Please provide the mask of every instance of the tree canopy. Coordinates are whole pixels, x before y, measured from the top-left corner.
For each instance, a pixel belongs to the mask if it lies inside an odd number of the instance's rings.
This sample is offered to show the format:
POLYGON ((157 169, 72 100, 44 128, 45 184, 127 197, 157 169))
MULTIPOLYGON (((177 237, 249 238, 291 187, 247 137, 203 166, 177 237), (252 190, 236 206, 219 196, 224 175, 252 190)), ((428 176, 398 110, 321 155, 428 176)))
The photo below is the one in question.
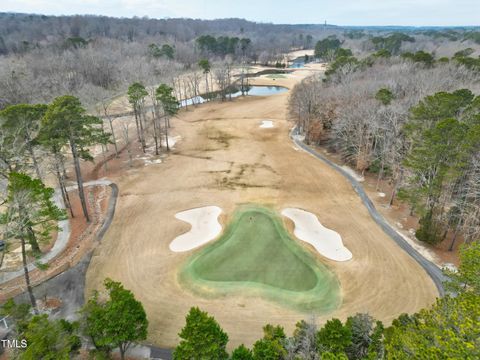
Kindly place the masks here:
POLYGON ((253 358, 257 360, 263 359, 268 360, 282 359, 287 353, 284 347, 284 341, 286 340, 286 336, 284 330, 281 326, 274 326, 267 324, 263 329, 264 334, 263 338, 254 343, 253 350, 253 358))
POLYGON ((318 41, 315 46, 315 51, 314 53, 316 58, 324 59, 324 60, 328 61, 332 60, 332 58, 341 45, 341 41, 335 36, 332 36, 318 41))
POLYGON ((371 40, 376 50, 386 50, 395 55, 399 53, 401 46, 403 42, 415 42, 415 38, 410 36, 403 33, 397 32, 385 37, 379 36, 371 38, 371 40))
POLYGON ((234 54, 240 51, 244 55, 250 46, 252 41, 248 38, 243 38, 223 36, 216 37, 209 35, 202 35, 196 39, 196 43, 201 52, 224 56, 228 54, 234 54))
POLYGON ((192 307, 186 317, 186 324, 179 334, 180 338, 182 339, 174 351, 173 356, 175 360, 181 360, 186 359, 197 360, 208 359, 217 360, 228 359, 228 355, 226 351, 226 347, 228 340, 228 335, 222 329, 213 317, 209 316, 208 313, 202 311, 197 307, 192 307))
POLYGON ((139 102, 143 100, 148 94, 143 84, 138 82, 134 82, 136 83, 131 84, 128 89, 127 94, 129 102, 135 107, 138 107, 139 102))
POLYGON ((254 358, 251 350, 246 347, 244 344, 241 345, 235 349, 233 351, 230 358, 232 360, 254 360, 254 358))
POLYGON ((157 100, 161 103, 166 115, 171 116, 177 114, 179 108, 179 104, 176 98, 173 94, 174 90, 173 88, 165 84, 161 84, 156 90, 156 96, 157 100))
POLYGON ((52 232, 57 229, 57 221, 65 218, 65 213, 53 203, 54 190, 45 186, 39 179, 33 179, 26 174, 13 172, 9 174, 7 192, 7 196, 5 202, 6 207, 0 216, 0 224, 5 226, 5 239, 27 239, 34 249, 38 248, 38 243, 43 242, 50 241, 52 232))
POLYGON ((79 326, 78 322, 70 322, 63 319, 51 320, 46 314, 38 315, 32 315, 30 305, 25 303, 15 303, 13 299, 9 299, 0 309, 0 316, 9 316, 13 322, 13 337, 17 339, 26 341, 26 347, 16 349, 12 358, 29 360, 34 359, 45 359, 49 360, 66 359, 70 359, 76 355, 81 346, 81 340, 78 334, 78 330, 79 326))
POLYGON ((60 147, 65 144, 69 144, 74 162, 78 188, 83 212, 88 223, 90 221, 88 213, 86 201, 83 188, 83 180, 80 167, 80 159, 94 161, 89 149, 90 146, 98 144, 107 144, 111 136, 102 130, 103 120, 87 114, 79 99, 73 96, 65 95, 56 98, 49 106, 42 120, 42 125, 40 139, 48 143, 54 142, 60 147))
POLYGON ((395 96, 394 95, 389 88, 382 88, 376 93, 375 98, 379 101, 384 105, 390 105, 395 96))
POLYGON ((77 353, 81 346, 81 341, 77 334, 78 328, 78 323, 71 323, 63 319, 57 320, 49 320, 47 314, 34 316, 29 322, 25 330, 22 335, 27 342, 28 346, 24 350, 19 352, 19 358, 27 360, 32 359, 59 360, 66 360, 70 359, 77 353))
POLYGON ((450 212, 445 212, 445 202, 444 197, 453 189, 454 200, 463 206, 468 200, 460 190, 455 191, 455 187, 461 188, 463 183, 464 175, 473 166, 472 157, 480 147, 480 127, 477 119, 479 111, 473 94, 469 90, 463 89, 451 93, 441 92, 426 98, 411 110, 411 119, 404 127, 411 146, 404 163, 410 172, 405 186, 399 194, 401 198, 407 200, 415 211, 420 215, 420 226, 416 233, 418 239, 432 244, 436 244, 444 239, 445 232, 455 219, 455 208, 450 212))
POLYGON ((108 354, 113 348, 119 348, 122 360, 125 358, 125 354, 133 342, 145 340, 147 335, 148 322, 145 311, 142 304, 135 298, 132 292, 124 288, 121 283, 108 279, 103 282, 108 294, 108 300, 102 301, 98 292, 94 293, 82 310, 84 314, 84 333, 89 336, 97 349, 108 354))
POLYGON ((41 178, 36 156, 34 152, 35 140, 40 128, 41 121, 47 109, 47 105, 41 104, 32 105, 28 104, 18 104, 9 106, 0 111, 0 129, 2 133, 0 137, 0 172, 6 177, 9 171, 16 171, 18 172, 27 170, 31 162, 35 168, 38 178, 41 178))

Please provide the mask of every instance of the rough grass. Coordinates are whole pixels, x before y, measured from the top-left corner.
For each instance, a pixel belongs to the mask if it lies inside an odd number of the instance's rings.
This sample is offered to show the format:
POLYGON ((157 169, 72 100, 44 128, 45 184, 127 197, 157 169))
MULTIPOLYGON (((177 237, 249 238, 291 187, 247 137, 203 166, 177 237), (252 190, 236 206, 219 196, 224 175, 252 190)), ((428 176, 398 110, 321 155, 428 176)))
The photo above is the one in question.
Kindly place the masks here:
POLYGON ((340 304, 340 294, 338 281, 332 272, 314 258, 294 240, 290 238, 279 217, 271 210, 256 206, 244 206, 236 212, 231 223, 221 238, 192 257, 181 272, 181 280, 195 292, 208 296, 231 294, 240 291, 265 296, 274 301, 305 311, 329 311, 334 309, 340 304))
POLYGON ((286 76, 282 74, 269 74, 265 76, 266 78, 273 79, 277 79, 286 78, 286 76))

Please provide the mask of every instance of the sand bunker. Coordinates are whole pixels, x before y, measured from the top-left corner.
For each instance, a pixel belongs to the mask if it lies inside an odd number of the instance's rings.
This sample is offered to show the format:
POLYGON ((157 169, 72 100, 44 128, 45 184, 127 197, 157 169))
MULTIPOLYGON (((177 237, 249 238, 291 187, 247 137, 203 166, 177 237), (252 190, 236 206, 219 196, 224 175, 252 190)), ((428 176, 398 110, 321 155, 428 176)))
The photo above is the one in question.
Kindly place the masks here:
POLYGON ((261 126, 260 124, 260 128, 272 128, 274 127, 273 122, 274 121, 267 120, 263 120, 261 126))
POLYGON ((338 233, 323 226, 315 215, 309 212, 303 210, 292 208, 287 208, 282 211, 282 215, 283 215, 291 219, 295 224, 295 228, 294 232, 295 236, 301 240, 309 243, 322 255, 332 260, 339 261, 346 261, 352 259, 352 254, 343 244, 341 237, 338 233))
POLYGON ((197 208, 177 213, 175 217, 180 220, 190 223, 192 227, 190 231, 175 238, 169 245, 170 249, 175 252, 185 252, 201 246, 216 238, 220 234, 222 227, 218 221, 218 217, 222 211, 219 207, 213 206, 207 206, 205 207, 197 208))

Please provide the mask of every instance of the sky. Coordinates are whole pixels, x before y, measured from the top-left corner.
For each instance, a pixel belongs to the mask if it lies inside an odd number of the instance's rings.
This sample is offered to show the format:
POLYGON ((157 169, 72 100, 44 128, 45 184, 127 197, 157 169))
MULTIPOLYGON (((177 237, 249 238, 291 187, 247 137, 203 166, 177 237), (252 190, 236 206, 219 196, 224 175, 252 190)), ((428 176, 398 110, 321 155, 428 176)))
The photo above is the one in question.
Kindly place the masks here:
POLYGON ((147 16, 151 18, 171 18, 182 17, 208 19, 236 17, 259 22, 291 24, 322 23, 326 21, 330 24, 341 25, 395 25, 418 26, 459 26, 480 25, 480 0, 287 0, 233 0, 229 1, 215 0, 50 0, 0 0, 0 12, 17 12, 56 15, 92 14, 119 17, 147 16))

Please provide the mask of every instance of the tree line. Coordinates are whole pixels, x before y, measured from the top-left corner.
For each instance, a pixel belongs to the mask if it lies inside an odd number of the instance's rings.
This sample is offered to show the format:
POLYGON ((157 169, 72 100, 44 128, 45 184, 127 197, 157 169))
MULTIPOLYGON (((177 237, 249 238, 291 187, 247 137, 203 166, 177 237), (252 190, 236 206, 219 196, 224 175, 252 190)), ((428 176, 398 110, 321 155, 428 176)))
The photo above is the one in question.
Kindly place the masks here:
MULTIPOLYGON (((291 337, 287 336, 282 326, 269 324, 263 327, 263 336, 250 348, 242 344, 229 353, 227 349, 229 338, 215 318, 197 307, 192 307, 186 317, 185 325, 178 334, 181 340, 173 351, 173 359, 178 360, 199 360, 208 359, 229 360, 328 360, 433 359, 477 359, 480 355, 479 341, 480 337, 480 244, 461 247, 461 267, 455 272, 445 270, 447 277, 446 287, 453 294, 437 300, 435 304, 414 314, 401 314, 389 327, 365 313, 358 313, 347 318, 345 322, 335 318, 326 321, 320 328, 314 316, 298 322, 291 337)), ((9 300, 0 310, 1 315, 10 317, 14 322, 14 332, 11 336, 27 340, 28 348, 14 350, 17 359, 71 359, 77 356, 82 346, 94 345, 90 352, 91 359, 110 359, 117 348, 123 360, 133 344, 147 339, 148 321, 143 305, 120 283, 107 278, 104 282, 105 291, 95 291, 78 313, 80 319, 72 322, 61 319, 54 319, 45 314, 32 314, 30 305, 9 300)))
POLYGON ((213 317, 196 307, 192 308, 186 317, 186 324, 179 334, 181 340, 174 351, 173 359, 278 360, 324 360, 329 359, 350 360, 399 359, 477 359, 480 355, 480 275, 480 242, 461 248, 461 264, 457 272, 444 270, 448 279, 445 285, 452 295, 437 299, 435 304, 414 314, 402 314, 388 327, 368 314, 360 313, 348 317, 345 322, 335 318, 318 327, 314 317, 297 322, 292 336, 288 338, 282 326, 269 324, 263 327, 264 335, 249 348, 242 344, 236 348, 229 354, 226 348, 228 341, 228 335, 213 317))
POLYGON ((425 53, 417 53, 413 56, 394 56, 383 50, 360 60, 350 55, 339 54, 329 65, 324 78, 314 77, 307 79, 293 90, 289 105, 291 117, 296 121, 298 129, 305 134, 305 142, 313 144, 324 144, 342 155, 343 159, 362 173, 366 171, 377 174, 377 189, 382 178, 388 180, 392 186, 389 202, 391 206, 397 197, 410 205, 412 214, 417 214, 421 221, 416 233, 417 238, 430 244, 436 244, 447 238, 451 238, 450 249, 454 248, 455 242, 459 237, 468 242, 478 241, 480 234, 480 199, 478 189, 480 182, 478 161, 480 152, 480 96, 474 96, 479 93, 479 71, 468 67, 456 60, 466 55, 459 51, 451 61, 436 61, 425 53))
MULTIPOLYGON (((164 83, 174 88, 175 95, 180 101, 199 96, 205 89, 200 90, 199 85, 204 69, 199 66, 200 60, 209 60, 212 77, 217 74, 220 79, 215 80, 220 87, 233 66, 246 68, 248 64, 260 61, 265 64, 283 60, 284 53, 289 51, 292 43, 296 43, 299 37, 296 33, 294 42, 279 37, 267 42, 263 37, 254 38, 243 36, 239 30, 239 36, 209 36, 215 40, 215 46, 198 47, 197 39, 202 44, 203 35, 194 36, 189 40, 184 41, 166 34, 142 37, 134 42, 120 38, 95 35, 94 31, 87 37, 83 32, 73 35, 66 30, 55 37, 42 37, 38 44, 25 46, 25 51, 11 51, 0 57, 0 109, 10 105, 26 103, 46 103, 66 93, 78 97, 89 111, 105 117, 105 107, 96 108, 99 103, 106 103, 112 98, 126 92, 131 84, 137 82, 143 83, 147 88, 164 83)), ((18 22, 15 29, 23 32, 30 22, 18 22)), ((41 36, 43 30, 47 31, 48 20, 41 23, 39 32, 41 36)), ((63 24, 70 24, 71 18, 63 24)))
MULTIPOLYGON (((55 176, 63 202, 71 217, 75 217, 66 183, 67 178, 66 153, 67 148, 73 161, 76 182, 83 215, 86 221, 90 223, 89 205, 84 191, 81 161, 94 161, 90 150, 92 146, 101 145, 104 152, 108 144, 113 144, 118 156, 117 141, 113 130, 112 119, 109 118, 111 133, 105 131, 103 119, 88 114, 78 98, 66 94, 53 100, 51 104, 25 104, 11 105, 0 111, 0 172, 1 182, 7 184, 6 191, 1 197, 2 205, 0 221, 3 244, 0 265, 3 261, 5 252, 16 244, 20 244, 26 284, 30 295, 32 308, 36 311, 36 305, 29 278, 28 263, 31 257, 38 258, 41 254, 40 244, 50 241, 53 231, 58 230, 57 222, 66 218, 66 214, 54 202, 54 190, 43 183, 47 171, 55 176), (27 245, 32 248, 29 252, 27 245)), ((170 125, 170 118, 177 113, 179 104, 174 94, 173 88, 165 84, 160 85, 149 93, 141 83, 133 83, 128 90, 128 99, 133 108, 138 142, 145 153, 147 145, 146 134, 151 130, 156 152, 159 156, 163 144, 169 152, 168 129, 170 125), (151 116, 147 117, 147 108, 144 103, 147 96, 151 96, 151 116)), ((122 123, 130 166, 132 162, 131 146, 132 140, 129 134, 129 122, 122 123)), ((37 267, 48 266, 37 262, 37 267)))
POLYGON ((204 35, 196 38, 196 43, 200 51, 204 53, 210 53, 224 56, 228 54, 234 55, 240 52, 242 56, 246 56, 251 44, 251 39, 247 38, 232 37, 224 36, 215 37, 210 35, 204 35))
MULTIPOLYGON (((83 214, 87 222, 90 222, 87 200, 84 191, 80 160, 94 160, 88 148, 97 144, 108 144, 110 135, 103 131, 101 119, 87 114, 78 99, 72 96, 66 95, 57 98, 50 104, 22 104, 9 106, 0 112, 0 172, 1 182, 7 184, 6 191, 1 195, 2 206, 0 218, 3 245, 0 265, 3 261, 4 253, 16 245, 20 245, 26 285, 34 311, 38 312, 29 277, 29 260, 39 258, 41 254, 40 244, 49 242, 54 231, 58 230, 58 221, 65 219, 67 214, 54 203, 54 190, 45 186, 44 181, 45 169, 50 173, 54 174, 58 182, 58 188, 66 208, 70 211, 71 216, 75 216, 66 186, 67 173, 65 163, 66 159, 65 150, 68 148, 74 164, 75 176, 83 214), (26 249, 29 244, 30 250, 26 249)), ((36 261, 37 268, 43 269, 49 265, 36 261)))
POLYGON ((0 315, 9 317, 9 321, 13 321, 13 330, 9 337, 26 340, 27 344, 26 348, 13 350, 13 356, 17 359, 50 359, 67 360, 79 356, 82 345, 92 345, 94 349, 89 351, 91 358, 96 359, 111 359, 113 350, 118 349, 121 359, 125 359, 128 350, 134 343, 147 339, 148 320, 143 306, 134 296, 132 292, 124 288, 122 284, 106 278, 104 282, 105 291, 100 292, 95 291, 78 313, 79 320, 71 321, 50 317, 45 313, 41 314, 32 312, 31 304, 25 303, 17 303, 9 299, 0 310, 0 315))

